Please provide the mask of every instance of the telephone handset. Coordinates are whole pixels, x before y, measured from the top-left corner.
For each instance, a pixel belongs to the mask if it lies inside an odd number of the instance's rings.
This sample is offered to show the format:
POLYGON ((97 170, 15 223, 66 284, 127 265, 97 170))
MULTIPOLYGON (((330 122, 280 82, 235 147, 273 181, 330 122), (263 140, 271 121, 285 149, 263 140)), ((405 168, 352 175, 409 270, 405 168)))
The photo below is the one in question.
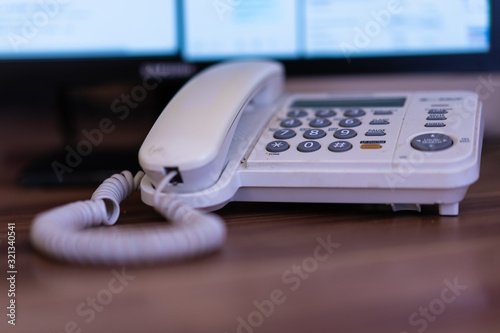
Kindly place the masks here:
POLYGON ((203 189, 215 183, 221 170, 237 125, 245 108, 251 104, 256 107, 270 105, 282 95, 284 80, 284 71, 281 64, 268 61, 254 62, 235 62, 216 65, 193 78, 176 94, 159 117, 147 136, 139 152, 140 165, 154 184, 158 184, 169 170, 179 171, 172 182, 180 185, 175 189, 184 192, 203 189))
POLYGON ((475 93, 463 91, 379 92, 345 94, 319 93, 283 94, 284 70, 280 64, 272 61, 236 61, 219 64, 205 70, 188 82, 167 105, 148 135, 139 151, 139 161, 146 174, 140 173, 134 177, 128 171, 106 180, 93 195, 92 200, 70 204, 39 215, 32 226, 31 239, 36 248, 56 258, 71 261, 109 264, 178 259, 214 251, 222 246, 226 235, 224 223, 216 215, 200 213, 217 209, 232 201, 262 201, 390 204, 394 210, 410 209, 419 210, 421 205, 438 205, 440 215, 457 215, 459 203, 464 197, 469 186, 478 179, 483 131, 481 103, 475 93), (106 230, 79 230, 95 225, 116 223, 119 211, 119 203, 140 185, 142 201, 152 206, 174 225, 159 229, 128 232, 114 230, 113 236, 106 234, 106 230))

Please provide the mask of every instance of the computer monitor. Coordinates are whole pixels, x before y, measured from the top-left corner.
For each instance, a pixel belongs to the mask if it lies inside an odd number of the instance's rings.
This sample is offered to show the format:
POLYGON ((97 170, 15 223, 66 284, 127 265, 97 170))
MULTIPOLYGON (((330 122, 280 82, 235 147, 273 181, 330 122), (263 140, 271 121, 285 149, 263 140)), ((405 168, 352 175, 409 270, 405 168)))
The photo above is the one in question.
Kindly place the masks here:
POLYGON ((483 0, 360 0, 354 1, 310 0, 145 0, 136 3, 113 0, 3 0, 0 4, 0 83, 59 82, 90 82, 140 78, 150 74, 163 75, 169 79, 186 78, 211 63, 232 58, 272 58, 284 61, 289 75, 407 71, 457 71, 498 69, 498 25, 499 13, 493 1, 483 0))

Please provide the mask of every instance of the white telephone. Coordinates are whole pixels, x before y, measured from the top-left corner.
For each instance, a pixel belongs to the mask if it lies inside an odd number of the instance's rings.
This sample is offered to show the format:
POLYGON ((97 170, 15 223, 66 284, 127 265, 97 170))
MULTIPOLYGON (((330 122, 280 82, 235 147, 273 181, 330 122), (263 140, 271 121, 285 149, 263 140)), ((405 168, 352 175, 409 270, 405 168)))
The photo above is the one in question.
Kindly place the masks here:
MULTIPOLYGON (((382 92, 348 94, 318 93, 283 95, 284 73, 282 65, 271 61, 233 61, 212 66, 191 79, 168 104, 146 138, 139 152, 139 161, 146 175, 139 175, 134 181, 130 175, 114 177, 114 188, 98 190, 92 200, 101 202, 98 208, 86 208, 82 210, 99 211, 86 219, 112 225, 118 217, 119 202, 140 183, 142 199, 172 221, 182 221, 181 231, 167 230, 168 236, 145 240, 132 236, 106 248, 96 243, 71 250, 73 255, 57 255, 62 250, 53 246, 54 242, 36 236, 50 234, 40 221, 35 224, 32 240, 38 248, 61 259, 105 263, 178 258, 214 250, 223 243, 225 235, 223 223, 216 216, 196 214, 192 207, 207 211, 220 208, 230 201, 258 201, 391 204, 394 210, 420 209, 420 205, 439 205, 440 215, 457 215, 459 205, 469 186, 478 179, 483 131, 481 104, 476 94, 464 91, 382 92), (125 255, 115 254, 125 242, 136 250, 125 255), (188 229, 197 224, 199 230, 194 234, 188 229), (98 260, 94 258, 107 249, 112 255, 102 254, 98 260), (176 255, 165 255, 165 251, 174 251, 176 255), (92 255, 90 247, 98 248, 92 255), (82 260, 81 251, 88 253, 82 260)), ((60 216, 59 212, 51 215, 52 220, 60 216)), ((38 220, 51 220, 43 215, 38 220)))

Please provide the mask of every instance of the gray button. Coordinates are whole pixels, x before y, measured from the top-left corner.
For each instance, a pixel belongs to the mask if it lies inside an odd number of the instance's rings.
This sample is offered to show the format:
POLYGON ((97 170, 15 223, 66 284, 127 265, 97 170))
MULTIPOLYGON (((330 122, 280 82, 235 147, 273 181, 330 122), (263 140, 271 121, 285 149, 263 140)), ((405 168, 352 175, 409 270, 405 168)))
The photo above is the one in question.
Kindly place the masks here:
POLYGON ((365 136, 385 136, 386 134, 384 129, 369 129, 365 134, 365 136))
POLYGON ((377 115, 392 115, 393 113, 393 111, 389 110, 377 110, 372 114, 377 115))
POLYGON ((307 111, 299 109, 296 109, 289 111, 287 114, 288 117, 295 118, 299 118, 304 117, 308 115, 307 111))
POLYGON ((300 152, 313 152, 318 150, 322 147, 321 146, 317 141, 304 141, 299 144, 297 148, 300 152))
POLYGON ((306 131, 305 131, 303 135, 305 139, 318 139, 322 138, 326 136, 326 132, 320 129, 310 129, 306 131))
POLYGON ((439 114, 431 114, 425 119, 428 120, 445 120, 447 119, 445 115, 439 114))
POLYGON ((412 139, 411 143, 412 147, 418 150, 425 151, 438 151, 446 149, 452 146, 453 140, 448 136, 444 134, 436 133, 429 133, 420 135, 412 139))
POLYGON ((366 115, 366 112, 362 109, 349 109, 344 111, 344 116, 347 117, 360 117, 366 115))
POLYGON ((287 150, 288 148, 289 150, 289 144, 285 141, 272 141, 266 145, 266 150, 270 152, 282 152, 287 150))
POLYGON ((387 119, 374 119, 368 124, 373 125, 385 125, 390 124, 389 120, 387 119))
POLYGON ((350 142, 346 141, 334 141, 336 142, 332 142, 328 147, 329 150, 333 152, 344 152, 349 150, 352 149, 352 145, 350 142))
POLYGON ((276 131, 275 130, 273 137, 277 139, 283 140, 284 139, 288 139, 292 138, 296 136, 296 132, 290 129, 281 129, 276 131))
POLYGON ((286 119, 281 122, 280 125, 282 127, 287 128, 291 128, 298 127, 302 125, 302 123, 300 120, 293 118, 289 118, 291 119, 286 119))
POLYGON ((323 118, 328 117, 332 117, 336 115, 336 113, 334 110, 330 109, 320 109, 315 112, 315 116, 318 117, 323 118))
POLYGON ((425 127, 445 127, 446 125, 445 123, 439 122, 429 122, 425 124, 425 127))
POLYGON ((431 109, 427 111, 429 112, 427 113, 432 114, 446 114, 449 112, 445 109, 431 109))
POLYGON ((335 131, 333 136, 338 139, 349 139, 355 137, 357 134, 357 132, 351 129, 343 129, 335 131))
POLYGON ((347 119, 343 119, 339 122, 339 126, 344 127, 356 127, 360 125, 361 125, 361 121, 359 119, 355 118, 349 118, 347 119))
POLYGON ((331 125, 332 124, 330 120, 321 118, 314 118, 309 124, 310 127, 320 128, 321 127, 327 127, 331 125))

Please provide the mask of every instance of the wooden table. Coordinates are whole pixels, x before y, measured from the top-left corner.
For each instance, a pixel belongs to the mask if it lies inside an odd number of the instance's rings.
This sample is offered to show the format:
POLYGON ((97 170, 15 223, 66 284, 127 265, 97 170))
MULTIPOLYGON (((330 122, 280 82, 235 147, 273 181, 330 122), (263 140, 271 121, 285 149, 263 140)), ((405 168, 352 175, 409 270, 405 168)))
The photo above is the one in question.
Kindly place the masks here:
MULTIPOLYGON (((36 213, 70 201, 89 198, 94 187, 34 189, 19 187, 15 181, 18 171, 37 153, 57 143, 58 139, 50 125, 42 126, 12 112, 2 117, 0 168, 0 248, 3 279, 0 285, 2 317, 0 332, 246 332, 446 332, 500 332, 500 143, 485 142, 480 180, 469 189, 458 217, 439 217, 433 208, 422 213, 404 212, 394 213, 387 206, 316 204, 232 203, 218 212, 226 221, 229 233, 227 243, 220 252, 201 259, 175 264, 146 267, 79 267, 55 262, 34 251, 28 240, 29 225, 36 213), (15 283, 16 327, 8 324, 7 243, 8 223, 16 224, 16 279, 15 283)), ((160 222, 162 218, 139 200, 136 194, 124 203, 120 224, 138 228, 160 222)))

